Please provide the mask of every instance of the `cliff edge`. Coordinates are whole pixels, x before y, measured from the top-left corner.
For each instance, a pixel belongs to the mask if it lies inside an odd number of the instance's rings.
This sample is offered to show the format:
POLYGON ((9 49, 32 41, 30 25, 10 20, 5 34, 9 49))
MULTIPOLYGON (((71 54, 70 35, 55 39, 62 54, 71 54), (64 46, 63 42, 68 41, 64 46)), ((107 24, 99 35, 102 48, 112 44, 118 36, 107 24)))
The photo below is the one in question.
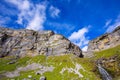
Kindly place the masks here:
POLYGON ((88 45, 88 51, 87 51, 91 56, 93 52, 100 51, 107 49, 112 48, 118 45, 120 45, 120 26, 117 27, 117 28, 110 33, 107 33, 95 39, 90 41, 88 45))
POLYGON ((30 56, 42 55, 41 54, 48 56, 51 55, 56 55, 67 54, 72 53, 80 57, 83 57, 82 52, 79 47, 70 42, 70 41, 63 36, 62 35, 56 34, 52 31, 39 31, 39 32, 31 30, 14 30, 0 27, 0 57, 10 56, 13 55, 19 57, 23 57, 27 55, 30 56))

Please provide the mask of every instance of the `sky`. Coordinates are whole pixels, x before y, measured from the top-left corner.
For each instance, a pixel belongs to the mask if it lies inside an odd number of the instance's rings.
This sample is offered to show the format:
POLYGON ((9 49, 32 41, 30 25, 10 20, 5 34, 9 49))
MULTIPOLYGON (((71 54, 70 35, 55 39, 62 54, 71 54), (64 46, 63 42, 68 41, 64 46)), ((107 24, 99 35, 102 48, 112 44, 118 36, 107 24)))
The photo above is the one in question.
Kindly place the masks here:
POLYGON ((99 36, 106 33, 110 33, 112 31, 119 25, 120 25, 120 0, 0 0, 0 26, 9 28, 14 29, 28 29, 37 31, 44 30, 51 30, 58 34, 60 34, 64 36, 77 45, 84 51, 86 51, 87 50, 89 41, 94 39, 99 36))

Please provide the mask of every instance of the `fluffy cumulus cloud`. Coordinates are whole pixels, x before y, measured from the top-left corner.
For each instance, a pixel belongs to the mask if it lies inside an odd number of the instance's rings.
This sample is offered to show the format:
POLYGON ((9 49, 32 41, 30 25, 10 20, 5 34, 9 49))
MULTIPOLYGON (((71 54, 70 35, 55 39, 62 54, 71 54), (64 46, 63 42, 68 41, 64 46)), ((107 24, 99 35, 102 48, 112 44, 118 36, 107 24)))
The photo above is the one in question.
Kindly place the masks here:
POLYGON ((87 37, 86 38, 86 33, 88 33, 88 29, 89 28, 85 27, 81 29, 80 28, 77 32, 73 32, 69 37, 69 41, 70 40, 77 45, 82 48, 83 48, 84 52, 85 51, 87 50, 87 46, 85 45, 87 45, 89 41, 87 37))
MULTIPOLYGON (((19 9, 20 13, 18 15, 18 20, 16 21, 18 24, 22 24, 23 22, 23 18, 25 18, 25 15, 28 15, 28 14, 27 10, 28 12, 30 8, 30 2, 26 0, 22 1, 23 0, 6 0, 6 2, 8 2, 14 5, 19 9)), ((26 17, 27 17, 27 16, 26 16, 26 17)))
POLYGON ((89 46, 84 46, 82 49, 82 51, 87 51, 88 47, 89 46))
POLYGON ((32 20, 30 20, 28 25, 27 28, 27 29, 38 30, 43 30, 44 26, 43 28, 43 24, 46 18, 45 13, 45 9, 47 8, 43 5, 36 5, 36 9, 32 20))
POLYGON ((18 16, 18 18, 16 22, 21 25, 23 25, 28 26, 25 28, 29 29, 36 30, 42 30, 43 29, 43 25, 46 19, 45 11, 47 6, 47 3, 46 2, 42 2, 37 4, 34 4, 28 0, 6 0, 6 2, 8 2, 14 5, 18 8, 19 12, 17 16, 18 16), (28 23, 25 23, 26 22, 28 23))
POLYGON ((50 6, 50 7, 49 11, 52 18, 60 17, 59 16, 60 10, 57 8, 53 6, 50 6))
MULTIPOLYGON (((108 33, 113 31, 114 29, 120 25, 120 15, 118 15, 118 16, 115 20, 114 22, 113 20, 113 24, 105 26, 107 27, 106 33, 107 31, 108 33)), ((107 22, 106 23, 107 25, 107 22)), ((109 22, 109 24, 110 24, 110 23, 109 22)))

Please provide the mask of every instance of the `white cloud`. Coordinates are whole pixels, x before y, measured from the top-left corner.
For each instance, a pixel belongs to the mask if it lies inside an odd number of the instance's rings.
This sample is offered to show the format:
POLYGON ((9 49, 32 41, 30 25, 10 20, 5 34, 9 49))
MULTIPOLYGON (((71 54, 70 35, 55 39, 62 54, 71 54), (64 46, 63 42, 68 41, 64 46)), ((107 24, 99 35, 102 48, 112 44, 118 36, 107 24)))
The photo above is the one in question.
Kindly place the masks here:
POLYGON ((82 51, 85 51, 86 52, 88 48, 88 46, 84 46, 82 49, 82 51))
MULTIPOLYGON (((39 30, 43 30, 44 28, 44 26, 43 25, 46 19, 46 9, 48 6, 47 4, 49 3, 46 1, 41 2, 36 4, 34 4, 29 0, 6 0, 6 2, 8 2, 16 6, 19 12, 18 15, 17 13, 18 19, 17 18, 16 22, 21 25, 26 26, 26 29, 39 30)), ((49 8, 48 7, 51 17, 54 18, 59 17, 60 10, 57 8, 51 5, 49 8)))
MULTIPOLYGON (((25 10, 30 8, 30 2, 28 0, 10 0, 8 2, 12 3, 12 4, 16 5, 20 10, 25 10)), ((7 1, 7 0, 6 0, 7 1)))
POLYGON ((104 27, 105 27, 109 26, 112 21, 112 19, 108 20, 107 20, 104 27))
POLYGON ((81 38, 82 36, 83 38, 83 35, 87 32, 88 32, 87 28, 83 28, 81 29, 77 32, 73 32, 72 35, 68 38, 71 40, 77 40, 81 38))
POLYGON ((45 6, 41 5, 37 5, 37 7, 35 8, 37 8, 35 12, 35 17, 34 15, 33 20, 30 21, 27 27, 27 29, 39 30, 43 30, 43 24, 46 18, 45 15, 45 6), (41 12, 40 13, 40 11, 41 11, 41 12))
POLYGON ((19 24, 23 24, 23 19, 27 17, 28 17, 28 13, 30 12, 30 5, 31 5, 29 1, 27 0, 8 0, 10 1, 6 0, 7 1, 15 5, 15 7, 16 5, 20 12, 18 15, 18 20, 16 22, 19 24), (27 15, 27 16, 26 17, 26 15, 27 15))
POLYGON ((6 1, 15 5, 15 7, 16 5, 20 13, 18 13, 18 18, 16 22, 21 25, 23 25, 28 26, 25 28, 29 29, 36 30, 42 30, 44 28, 43 25, 46 19, 46 15, 45 14, 47 13, 45 13, 47 5, 47 2, 43 2, 36 4, 34 4, 28 0, 6 0, 6 1))
POLYGON ((52 18, 60 17, 59 16, 60 10, 57 8, 53 6, 50 6, 50 7, 49 11, 52 18))
POLYGON ((112 25, 106 26, 108 27, 106 31, 107 32, 111 32, 117 27, 120 25, 120 14, 116 19, 112 25))
POLYGON ((70 40, 74 43, 80 47, 86 46, 87 45, 89 41, 86 37, 86 33, 88 33, 88 29, 89 28, 85 27, 81 29, 80 28, 77 32, 73 32, 71 35, 70 37, 69 35, 69 40, 70 40))

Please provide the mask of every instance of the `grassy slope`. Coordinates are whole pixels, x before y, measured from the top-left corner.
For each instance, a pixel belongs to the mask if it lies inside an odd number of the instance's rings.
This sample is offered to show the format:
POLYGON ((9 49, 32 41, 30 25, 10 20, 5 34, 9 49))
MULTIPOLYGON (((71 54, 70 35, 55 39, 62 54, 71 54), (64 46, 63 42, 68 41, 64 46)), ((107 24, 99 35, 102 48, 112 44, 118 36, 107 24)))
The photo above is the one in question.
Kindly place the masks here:
POLYGON ((116 75, 119 73, 120 73, 120 65, 119 67, 120 61, 120 45, 117 46, 113 48, 109 48, 109 49, 98 52, 95 52, 94 56, 95 54, 94 60, 96 60, 102 58, 109 59, 114 56, 117 56, 116 61, 113 63, 107 63, 110 64, 115 64, 113 66, 109 67, 106 68, 106 69, 110 74, 116 78, 113 80, 120 80, 120 75, 116 75), (116 76, 117 77, 115 77, 115 76, 116 76))
MULTIPOLYGON (((52 56, 46 57, 42 55, 36 56, 31 58, 29 57, 25 57, 18 60, 17 61, 16 63, 12 64, 6 64, 11 61, 9 59, 10 57, 5 58, 1 58, 0 61, 0 74, 1 74, 7 71, 12 71, 16 69, 17 67, 26 66, 27 64, 36 63, 43 64, 41 65, 47 66, 51 66, 51 65, 55 67, 55 69, 51 72, 45 72, 44 75, 45 76, 47 77, 47 80, 88 80, 86 79, 91 80, 100 80, 99 76, 95 75, 97 74, 93 72, 93 70, 95 66, 94 62, 91 62, 103 57, 104 58, 108 58, 117 54, 120 55, 120 44, 119 46, 109 49, 98 52, 95 52, 95 57, 93 58, 79 58, 74 55, 70 54, 70 55, 52 56), (61 69, 66 67, 69 68, 75 68, 75 64, 79 64, 85 69, 83 70, 79 70, 79 72, 85 77, 79 78, 77 74, 71 73, 67 71, 66 71, 62 74, 60 74, 61 69)), ((38 70, 34 70, 32 71, 20 72, 21 75, 17 77, 13 78, 17 80, 20 79, 20 80, 24 78, 28 78, 28 75, 32 75, 33 78, 39 79, 41 75, 37 75, 34 73, 38 70)), ((3 77, 2 80, 5 80, 10 78, 7 78, 3 77)), ((120 78, 116 79, 117 80, 120 78)))
POLYGON ((120 55, 120 45, 117 46, 113 48, 110 48, 99 52, 95 52, 95 59, 105 57, 103 58, 108 58, 115 55, 120 55))
MULTIPOLYGON (((10 62, 6 59, 8 58, 0 59, 0 64, 3 64, 0 67, 0 73, 4 73, 3 72, 15 70, 15 68, 19 67, 20 66, 24 66, 28 64, 34 63, 38 63, 43 65, 45 66, 49 66, 51 65, 55 67, 55 69, 51 72, 45 72, 44 75, 45 76, 47 77, 47 80, 88 80, 86 79, 93 80, 101 80, 95 76, 97 75, 95 75, 92 71, 93 66, 94 68, 93 64, 90 63, 88 59, 79 58, 71 54, 69 55, 53 56, 48 57, 42 56, 42 55, 30 58, 29 57, 23 58, 20 60, 19 60, 14 64, 9 64, 9 65, 5 63, 10 62), (62 74, 60 74, 60 71, 63 70, 61 69, 66 67, 69 68, 75 68, 75 64, 80 64, 84 69, 85 70, 80 69, 79 72, 84 76, 81 78, 79 78, 77 74, 71 73, 67 71, 66 71, 62 74)), ((28 75, 32 75, 33 77, 34 78, 39 79, 41 75, 37 75, 34 73, 38 70, 35 70, 31 71, 21 72, 21 75, 17 77, 15 77, 16 80, 19 79, 28 78, 28 75)))

